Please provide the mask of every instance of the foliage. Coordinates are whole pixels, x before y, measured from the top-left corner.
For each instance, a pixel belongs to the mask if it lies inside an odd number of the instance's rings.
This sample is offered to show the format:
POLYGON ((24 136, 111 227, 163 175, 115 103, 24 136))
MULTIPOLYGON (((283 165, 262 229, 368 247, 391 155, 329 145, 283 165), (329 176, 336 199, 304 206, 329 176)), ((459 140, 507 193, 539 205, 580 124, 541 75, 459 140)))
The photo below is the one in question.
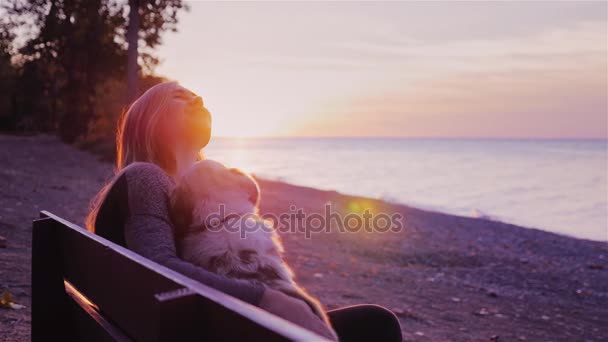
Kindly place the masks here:
POLYGON ((15 130, 16 126, 16 121, 12 116, 8 115, 13 112, 15 97, 14 90, 17 77, 17 69, 12 65, 11 60, 10 48, 13 38, 10 32, 0 31, 0 122, 4 122, 5 129, 15 130))
MULTIPOLYGON (((101 156, 103 160, 110 161, 115 160, 115 136, 116 126, 121 116, 125 112, 126 108, 121 101, 124 97, 127 91, 127 83, 122 80, 111 79, 97 87, 96 92, 98 95, 95 99, 94 103, 99 113, 89 124, 86 135, 80 138, 77 142, 77 146, 91 151, 96 154, 101 156)), ((147 89, 156 84, 165 81, 165 78, 151 75, 146 75, 141 77, 139 82, 142 89, 147 89)))
MULTIPOLYGON (((91 132, 91 125, 100 122, 112 122, 118 113, 127 105, 123 83, 126 78, 127 46, 125 34, 128 26, 128 2, 116 0, 11 0, 0 3, 0 13, 5 13, 0 32, 0 72, 2 76, 0 88, 13 90, 2 93, 0 101, 0 123, 4 130, 21 130, 57 132, 64 141, 71 143, 91 132), (113 94, 109 100, 107 94, 113 94)), ((185 7, 180 0, 140 0, 140 62, 144 67, 143 79, 151 75, 158 62, 152 50, 160 44, 163 31, 176 29, 178 12, 185 7)))

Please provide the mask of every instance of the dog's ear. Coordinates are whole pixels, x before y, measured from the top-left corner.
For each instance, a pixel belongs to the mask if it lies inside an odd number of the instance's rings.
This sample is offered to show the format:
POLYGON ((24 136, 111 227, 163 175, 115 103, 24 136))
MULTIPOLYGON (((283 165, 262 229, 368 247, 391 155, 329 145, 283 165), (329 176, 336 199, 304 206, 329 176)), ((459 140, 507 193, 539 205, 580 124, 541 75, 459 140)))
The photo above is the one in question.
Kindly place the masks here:
POLYGON ((240 170, 235 168, 229 169, 231 173, 238 175, 240 178, 239 185, 247 192, 249 201, 257 207, 259 205, 260 195, 260 190, 258 184, 253 177, 246 173, 240 170))
POLYGON ((260 193, 260 189, 258 184, 253 177, 249 176, 248 176, 252 182, 253 183, 253 187, 250 191, 250 201, 257 207, 259 206, 260 198, 261 197, 260 193))
POLYGON ((187 230, 192 223, 194 206, 193 195, 189 187, 183 183, 179 183, 173 190, 170 197, 170 211, 171 219, 176 229, 176 233, 179 235, 187 230))
POLYGON ((260 197, 260 191, 258 183, 256 182, 254 178, 249 175, 244 175, 245 181, 245 187, 249 196, 249 200, 253 205, 257 207, 259 205, 260 197))

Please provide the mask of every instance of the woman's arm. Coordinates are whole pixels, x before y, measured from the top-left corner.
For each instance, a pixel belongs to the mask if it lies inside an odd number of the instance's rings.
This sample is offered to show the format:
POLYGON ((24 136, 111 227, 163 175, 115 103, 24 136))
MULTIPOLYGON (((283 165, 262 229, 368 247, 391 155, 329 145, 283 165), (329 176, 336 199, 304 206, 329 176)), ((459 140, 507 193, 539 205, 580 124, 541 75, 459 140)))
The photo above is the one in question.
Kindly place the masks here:
POLYGON ((145 163, 130 166, 124 174, 127 178, 128 208, 129 208, 125 225, 125 239, 127 247, 135 252, 160 264, 170 268, 202 283, 252 304, 330 339, 335 339, 335 335, 327 325, 313 313, 309 306, 303 301, 286 295, 276 290, 266 289, 261 285, 255 285, 224 277, 177 258, 173 232, 173 225, 170 219, 168 206, 169 194, 173 186, 172 179, 164 171, 154 164, 145 163))
POLYGON ((208 271, 196 265, 184 261, 177 256, 173 232, 173 226, 169 217, 168 200, 169 192, 173 185, 171 179, 157 165, 146 163, 139 163, 130 167, 125 174, 128 186, 128 205, 129 209, 125 225, 125 239, 127 247, 133 251, 145 257, 207 285, 254 305, 258 305, 264 293, 264 287, 228 278, 208 271))
POLYGON ((281 292, 260 286, 256 286, 221 276, 194 265, 181 260, 176 256, 170 224, 159 217, 138 214, 130 216, 125 227, 126 241, 129 248, 143 256, 214 288, 222 291, 299 325, 331 340, 337 340, 335 333, 316 315, 312 312, 309 306, 303 301, 286 295, 281 292))

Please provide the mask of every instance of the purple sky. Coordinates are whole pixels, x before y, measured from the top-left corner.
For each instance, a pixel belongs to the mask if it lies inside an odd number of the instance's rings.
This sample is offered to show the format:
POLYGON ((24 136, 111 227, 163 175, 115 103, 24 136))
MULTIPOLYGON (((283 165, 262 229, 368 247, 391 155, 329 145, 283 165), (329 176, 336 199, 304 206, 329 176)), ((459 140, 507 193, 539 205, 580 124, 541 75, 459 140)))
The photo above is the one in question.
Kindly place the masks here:
POLYGON ((164 63, 156 70, 201 94, 213 115, 215 135, 234 136, 385 136, 464 137, 574 137, 578 138, 607 137, 607 55, 607 2, 557 2, 401 2, 397 3, 325 2, 238 2, 191 2, 191 12, 182 15, 178 33, 167 35, 159 53, 164 63))

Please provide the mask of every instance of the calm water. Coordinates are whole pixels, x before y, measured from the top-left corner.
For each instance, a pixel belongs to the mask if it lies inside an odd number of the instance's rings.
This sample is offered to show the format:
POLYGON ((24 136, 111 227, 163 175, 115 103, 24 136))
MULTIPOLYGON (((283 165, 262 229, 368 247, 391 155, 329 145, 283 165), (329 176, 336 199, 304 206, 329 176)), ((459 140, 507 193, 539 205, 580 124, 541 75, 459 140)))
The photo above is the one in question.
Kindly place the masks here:
POLYGON ((205 150, 206 156, 264 177, 322 189, 336 190, 344 193, 367 196, 465 216, 486 216, 494 219, 583 238, 607 241, 608 221, 607 179, 608 146, 606 140, 509 140, 355 139, 344 138, 312 139, 297 138, 249 139, 216 138, 205 150))

